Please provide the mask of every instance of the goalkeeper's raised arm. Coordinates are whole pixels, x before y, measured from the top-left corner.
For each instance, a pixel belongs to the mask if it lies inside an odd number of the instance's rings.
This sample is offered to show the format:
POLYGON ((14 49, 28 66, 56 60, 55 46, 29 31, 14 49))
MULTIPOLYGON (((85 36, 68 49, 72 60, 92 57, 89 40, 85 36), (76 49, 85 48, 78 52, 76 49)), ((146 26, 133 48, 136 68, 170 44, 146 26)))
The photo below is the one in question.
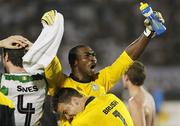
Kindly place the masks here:
MULTIPOLYGON (((128 46, 125 50, 127 53, 131 58, 131 59, 136 60, 143 52, 145 48, 148 44, 151 39, 154 35, 154 31, 151 25, 148 21, 149 20, 145 19, 144 24, 146 27, 145 31, 140 35, 138 39, 137 39, 128 46)), ((164 20, 161 14, 162 13, 156 12, 157 14, 157 16, 162 23, 164 23, 164 20)))

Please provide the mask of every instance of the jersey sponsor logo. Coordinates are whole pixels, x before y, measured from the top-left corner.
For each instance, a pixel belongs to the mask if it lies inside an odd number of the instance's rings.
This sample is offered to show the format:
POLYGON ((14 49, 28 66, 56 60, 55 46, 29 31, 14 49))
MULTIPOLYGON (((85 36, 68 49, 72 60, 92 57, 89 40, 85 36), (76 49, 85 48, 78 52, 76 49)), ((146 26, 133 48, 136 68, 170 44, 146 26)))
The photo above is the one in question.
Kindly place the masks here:
POLYGON ((35 86, 24 87, 20 85, 17 86, 17 91, 20 92, 37 92, 38 91, 38 87, 34 85, 35 86))
POLYGON ((94 84, 92 84, 92 89, 95 91, 99 90, 99 89, 98 85, 94 84))
POLYGON ((106 107, 103 111, 106 115, 107 114, 118 104, 118 102, 114 100, 115 101, 113 101, 109 104, 110 105, 106 107))

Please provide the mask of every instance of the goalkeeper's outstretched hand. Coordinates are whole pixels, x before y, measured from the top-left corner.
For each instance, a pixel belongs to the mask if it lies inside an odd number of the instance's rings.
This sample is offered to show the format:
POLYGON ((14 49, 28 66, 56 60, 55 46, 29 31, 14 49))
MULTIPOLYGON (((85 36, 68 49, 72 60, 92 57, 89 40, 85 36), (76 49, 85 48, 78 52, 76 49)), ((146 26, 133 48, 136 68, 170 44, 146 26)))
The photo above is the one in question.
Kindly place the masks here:
POLYGON ((55 22, 56 12, 57 14, 56 10, 51 10, 49 11, 44 13, 44 14, 41 19, 42 22, 48 25, 51 25, 55 22))

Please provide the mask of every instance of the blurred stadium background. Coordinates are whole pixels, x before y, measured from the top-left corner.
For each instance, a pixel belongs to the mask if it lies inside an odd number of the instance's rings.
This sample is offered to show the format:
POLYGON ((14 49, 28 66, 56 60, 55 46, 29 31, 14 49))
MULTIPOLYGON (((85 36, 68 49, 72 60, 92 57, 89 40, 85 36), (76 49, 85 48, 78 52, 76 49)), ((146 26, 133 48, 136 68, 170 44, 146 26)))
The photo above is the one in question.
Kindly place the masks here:
MULTIPOLYGON (((40 18, 44 12, 52 9, 56 9, 64 15, 65 21, 65 31, 62 43, 58 52, 58 55, 62 63, 63 67, 65 73, 69 74, 70 70, 67 57, 69 49, 78 44, 85 44, 89 45, 97 52, 98 62, 98 70, 112 63, 116 58, 125 48, 132 41, 142 33, 144 29, 143 22, 144 18, 139 11, 139 4, 140 0, 0 0, 0 40, 14 34, 19 34, 24 36, 33 42, 34 42, 40 33, 42 26, 40 22, 40 18)), ((159 37, 153 39, 144 53, 139 60, 143 62, 146 66, 147 72, 147 79, 145 83, 146 88, 153 94, 157 102, 157 106, 158 116, 157 115, 158 122, 157 126, 179 126, 180 122, 180 76, 179 78, 180 70, 180 57, 179 53, 180 47, 180 39, 179 35, 180 31, 180 0, 164 0, 152 1, 148 1, 150 3, 154 10, 160 11, 165 19, 167 29, 166 33, 159 37)), ((122 83, 121 82, 111 91, 126 101, 127 97, 127 92, 122 90, 122 83)))

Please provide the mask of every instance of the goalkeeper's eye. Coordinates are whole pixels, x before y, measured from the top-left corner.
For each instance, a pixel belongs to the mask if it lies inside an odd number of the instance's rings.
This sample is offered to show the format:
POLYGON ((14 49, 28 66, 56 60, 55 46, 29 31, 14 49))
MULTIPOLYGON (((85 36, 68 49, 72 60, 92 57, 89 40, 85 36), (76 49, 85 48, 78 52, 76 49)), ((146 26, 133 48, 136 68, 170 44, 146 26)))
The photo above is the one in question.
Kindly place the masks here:
POLYGON ((85 54, 87 55, 85 56, 93 56, 93 57, 97 55, 93 52, 89 52, 85 54))

